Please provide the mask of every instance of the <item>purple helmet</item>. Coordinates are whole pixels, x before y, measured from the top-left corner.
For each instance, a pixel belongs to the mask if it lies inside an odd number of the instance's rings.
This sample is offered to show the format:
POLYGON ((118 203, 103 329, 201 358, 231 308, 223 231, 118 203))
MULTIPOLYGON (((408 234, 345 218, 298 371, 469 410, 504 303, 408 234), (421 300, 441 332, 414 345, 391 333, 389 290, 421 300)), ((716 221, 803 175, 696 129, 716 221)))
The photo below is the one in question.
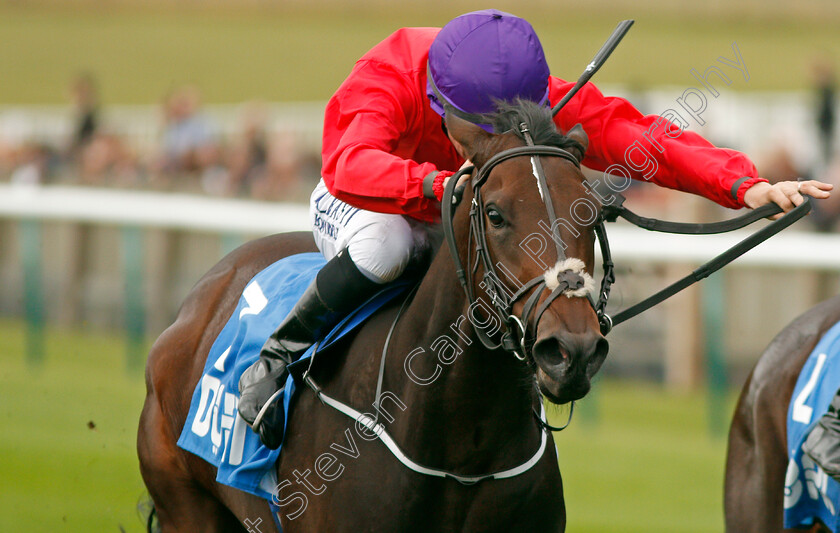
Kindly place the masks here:
POLYGON ((491 9, 464 14, 447 23, 435 38, 429 50, 427 92, 432 107, 441 117, 445 115, 444 104, 449 104, 455 115, 477 124, 492 132, 491 126, 482 123, 481 114, 494 112, 496 100, 509 101, 520 98, 543 104, 548 101, 548 80, 550 73, 541 44, 532 26, 523 19, 501 11, 491 9))

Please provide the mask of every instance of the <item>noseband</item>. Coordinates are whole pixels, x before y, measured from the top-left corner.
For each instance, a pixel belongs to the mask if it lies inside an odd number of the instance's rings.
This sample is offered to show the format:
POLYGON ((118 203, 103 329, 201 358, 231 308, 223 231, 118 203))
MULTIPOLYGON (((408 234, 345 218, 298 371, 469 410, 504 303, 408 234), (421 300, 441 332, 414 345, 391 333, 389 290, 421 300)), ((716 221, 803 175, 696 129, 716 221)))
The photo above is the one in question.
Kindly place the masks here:
MULTIPOLYGON (((483 278, 479 285, 490 296, 492 303, 505 325, 505 330, 497 343, 481 328, 475 328, 476 335, 485 347, 492 350, 501 348, 512 353, 522 361, 531 357, 538 321, 554 300, 561 295, 578 296, 586 288, 589 275, 585 272, 581 261, 567 258, 555 225, 557 219, 540 156, 560 157, 580 168, 580 162, 572 153, 558 147, 534 144, 526 123, 520 123, 520 129, 528 145, 508 149, 496 154, 485 163, 472 178, 471 183, 474 195, 471 203, 469 239, 475 245, 468 247, 467 265, 471 262, 471 254, 474 247, 476 256, 471 269, 465 269, 459 255, 453 227, 454 209, 461 199, 455 193, 455 187, 460 177, 475 168, 462 169, 447 182, 442 201, 442 221, 446 240, 456 268, 456 272, 470 305, 475 304, 474 279, 480 263, 483 267, 483 278), (490 256, 486 240, 485 207, 482 198, 482 187, 495 167, 502 162, 520 156, 530 156, 534 175, 548 215, 553 240, 557 251, 557 265, 546 273, 529 281, 514 292, 503 283, 490 256), (530 292, 520 317, 513 313, 513 305, 530 292), (537 305, 546 288, 551 291, 541 305, 537 305), (530 316, 535 313, 533 322, 530 316)), ((589 291, 584 291, 598 317, 602 335, 611 329, 611 319, 605 312, 611 286, 615 278, 602 218, 598 217, 595 228, 604 261, 604 273, 597 302, 589 291)), ((500 263, 507 276, 512 277, 500 263)))

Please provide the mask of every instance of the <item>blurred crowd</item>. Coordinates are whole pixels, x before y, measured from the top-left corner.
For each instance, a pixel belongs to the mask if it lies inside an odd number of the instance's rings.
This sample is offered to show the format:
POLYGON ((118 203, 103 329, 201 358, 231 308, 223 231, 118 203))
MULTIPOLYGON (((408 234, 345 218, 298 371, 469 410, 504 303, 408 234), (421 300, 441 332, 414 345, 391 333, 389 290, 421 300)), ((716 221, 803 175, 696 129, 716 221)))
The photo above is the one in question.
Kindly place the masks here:
MULTIPOLYGON (((832 57, 818 57, 812 62, 811 93, 807 97, 808 109, 807 124, 800 124, 799 116, 792 114, 782 118, 791 119, 774 122, 791 125, 783 132, 775 131, 746 153, 756 165, 760 176, 774 183, 782 181, 815 179, 833 184, 836 191, 830 199, 814 202, 811 213, 806 223, 811 229, 822 232, 832 232, 840 230, 840 149, 837 136, 837 80, 832 57)), ((684 220, 693 216, 691 207, 676 201, 677 196, 670 191, 642 181, 634 181, 624 194, 640 212, 663 218, 676 218, 684 220)), ((644 84, 636 82, 628 85, 626 97, 645 114, 656 114, 663 110, 649 104, 644 84)), ((720 140, 712 133, 701 128, 700 133, 714 144, 739 149, 736 139, 720 140)), ((703 201, 701 211, 708 211, 716 207, 703 201)), ((699 218, 721 216, 703 212, 699 218)))
MULTIPOLYGON (((61 140, 47 142, 27 138, 9 139, 0 127, 0 180, 21 183, 59 183, 164 190, 267 200, 306 201, 320 176, 319 138, 304 143, 294 128, 276 128, 267 105, 252 103, 239 106, 234 126, 224 129, 202 106, 199 90, 191 86, 177 87, 162 97, 154 141, 148 146, 142 146, 105 121, 96 80, 91 74, 79 74, 72 82, 69 89, 72 125, 61 140)), ((836 77, 830 60, 816 60, 813 67, 813 105, 812 126, 817 143, 816 156, 806 165, 789 143, 776 142, 751 155, 758 166, 760 175, 773 182, 801 178, 814 178, 840 185, 840 160, 836 148, 836 77)), ((835 231, 840 219, 840 194, 835 194, 831 200, 820 202, 810 220, 818 230, 835 231)), ((660 207, 673 201, 661 188, 635 184, 627 193, 645 203, 660 207)), ((628 97, 644 112, 655 113, 656 109, 646 109, 644 91, 637 86, 628 97)))
POLYGON ((834 184, 835 192, 831 198, 814 203, 809 221, 817 231, 827 232, 840 230, 840 152, 836 149, 837 111, 837 81, 832 59, 825 57, 817 57, 812 64, 812 124, 817 145, 815 155, 808 164, 803 164, 788 143, 782 141, 772 144, 755 158, 761 176, 773 182, 802 179, 815 179, 834 184))
POLYGON ((235 131, 224 134, 216 123, 202 109, 200 92, 190 85, 176 88, 164 96, 160 105, 160 122, 154 145, 145 149, 134 145, 114 128, 104 122, 96 81, 90 74, 81 74, 71 84, 72 127, 64 140, 52 142, 23 138, 9 140, 0 133, 0 181, 36 184, 55 183, 165 190, 268 200, 302 201, 306 199, 320 176, 320 155, 316 149, 300 145, 293 132, 271 128, 269 110, 263 104, 251 103, 241 107, 235 131))

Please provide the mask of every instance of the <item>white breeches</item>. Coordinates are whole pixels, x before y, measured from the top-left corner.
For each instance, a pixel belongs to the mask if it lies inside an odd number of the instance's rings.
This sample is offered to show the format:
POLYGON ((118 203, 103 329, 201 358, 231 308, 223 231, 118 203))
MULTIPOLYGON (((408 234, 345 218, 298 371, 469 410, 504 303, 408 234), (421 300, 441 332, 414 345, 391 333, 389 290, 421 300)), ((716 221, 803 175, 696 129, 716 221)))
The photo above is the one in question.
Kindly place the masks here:
POLYGON ((317 247, 328 261, 346 247, 351 258, 361 272, 374 282, 383 283, 393 281, 402 274, 412 259, 419 256, 430 248, 437 248, 443 240, 439 225, 428 224, 401 215, 378 213, 354 207, 334 197, 321 179, 310 197, 310 221, 317 247))

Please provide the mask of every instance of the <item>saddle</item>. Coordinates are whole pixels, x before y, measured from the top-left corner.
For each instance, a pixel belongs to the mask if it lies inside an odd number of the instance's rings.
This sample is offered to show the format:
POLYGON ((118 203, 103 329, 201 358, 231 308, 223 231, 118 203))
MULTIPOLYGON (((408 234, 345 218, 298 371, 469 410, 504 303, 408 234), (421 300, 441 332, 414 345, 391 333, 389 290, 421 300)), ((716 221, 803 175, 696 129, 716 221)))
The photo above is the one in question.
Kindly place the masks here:
MULTIPOLYGON (((264 342, 289 312, 326 262, 320 253, 307 253, 292 256, 279 260, 254 276, 245 287, 236 308, 212 345, 201 377, 193 394, 188 415, 178 442, 179 447, 200 457, 217 468, 218 482, 271 501, 277 482, 274 466, 282 449, 272 450, 266 447, 238 414, 238 382, 243 372, 256 361, 264 342)), ((296 362, 289 366, 290 374, 280 399, 288 421, 295 394, 315 352, 328 347, 354 330, 377 311, 410 288, 408 281, 398 281, 388 285, 337 324, 322 340, 311 348, 296 362)))

